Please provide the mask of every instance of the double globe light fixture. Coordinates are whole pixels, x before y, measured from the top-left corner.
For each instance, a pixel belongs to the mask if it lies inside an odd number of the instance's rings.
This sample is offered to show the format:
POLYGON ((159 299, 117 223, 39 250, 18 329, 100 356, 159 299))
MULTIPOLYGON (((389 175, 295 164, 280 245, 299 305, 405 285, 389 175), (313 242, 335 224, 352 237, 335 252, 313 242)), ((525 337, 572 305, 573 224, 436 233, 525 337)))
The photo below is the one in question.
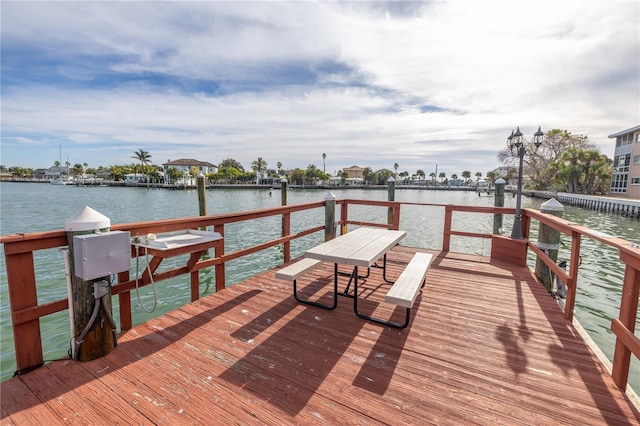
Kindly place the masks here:
MULTIPOLYGON (((523 135, 518 126, 515 132, 512 130, 511 134, 507 139, 507 145, 511 152, 511 154, 519 157, 519 166, 517 192, 516 209, 512 231, 511 238, 516 239, 522 239, 523 237, 522 231, 521 210, 521 201, 523 178, 523 159, 526 152, 523 140, 523 135)), ((544 134, 539 126, 538 130, 534 134, 533 144, 535 145, 536 150, 542 145, 544 138, 544 134)))

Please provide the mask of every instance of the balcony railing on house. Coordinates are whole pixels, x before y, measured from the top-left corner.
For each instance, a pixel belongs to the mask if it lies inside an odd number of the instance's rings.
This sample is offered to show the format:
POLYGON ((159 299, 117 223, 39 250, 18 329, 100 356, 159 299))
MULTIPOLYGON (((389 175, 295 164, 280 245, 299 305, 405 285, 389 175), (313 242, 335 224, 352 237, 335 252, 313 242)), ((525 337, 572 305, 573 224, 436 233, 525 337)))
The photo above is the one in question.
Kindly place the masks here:
MULTIPOLYGON (((199 270, 213 267, 215 271, 216 292, 226 287, 225 263, 276 246, 282 246, 283 263, 291 261, 291 242, 306 236, 323 231, 329 239, 336 226, 343 233, 348 225, 376 226, 399 230, 401 205, 439 207, 444 209, 443 252, 450 252, 452 237, 491 239, 491 258, 510 262, 519 265, 526 265, 527 251, 531 249, 568 288, 565 317, 568 321, 572 321, 578 280, 581 237, 592 238, 619 250, 621 262, 626 264, 619 317, 612 321, 611 330, 616 336, 616 344, 611 373, 617 386, 624 390, 628 382, 631 354, 640 357, 640 341, 634 334, 640 287, 640 249, 627 241, 607 236, 575 223, 531 209, 523 209, 523 240, 514 240, 506 236, 456 230, 455 213, 493 214, 514 214, 514 208, 480 207, 345 199, 332 202, 325 201, 236 213, 115 225, 111 229, 128 231, 134 236, 181 231, 186 229, 211 228, 225 237, 225 225, 247 222, 269 217, 281 217, 281 235, 277 238, 227 253, 224 245, 216 246, 213 257, 200 259, 193 265, 175 267, 153 274, 153 283, 184 275, 190 274, 192 302, 199 298, 199 270), (547 225, 570 237, 570 261, 566 272, 561 268, 529 239, 531 219, 547 225), (372 223, 349 216, 349 207, 366 206, 388 209, 388 223, 372 223), (325 223, 307 227, 295 226, 296 231, 292 233, 292 220, 296 213, 325 209, 325 223), (335 210, 339 210, 339 219, 335 220, 335 210)), ((19 234, 0 237, 0 241, 4 246, 16 358, 17 372, 21 373, 42 365, 44 361, 40 323, 40 318, 68 309, 68 299, 63 299, 42 303, 38 303, 38 286, 34 264, 34 252, 67 246, 67 235, 63 230, 28 234, 19 234)), ((131 291, 138 285, 149 285, 150 277, 139 282, 129 276, 129 272, 118 273, 117 284, 112 285, 112 295, 118 295, 121 332, 132 328, 131 291)))

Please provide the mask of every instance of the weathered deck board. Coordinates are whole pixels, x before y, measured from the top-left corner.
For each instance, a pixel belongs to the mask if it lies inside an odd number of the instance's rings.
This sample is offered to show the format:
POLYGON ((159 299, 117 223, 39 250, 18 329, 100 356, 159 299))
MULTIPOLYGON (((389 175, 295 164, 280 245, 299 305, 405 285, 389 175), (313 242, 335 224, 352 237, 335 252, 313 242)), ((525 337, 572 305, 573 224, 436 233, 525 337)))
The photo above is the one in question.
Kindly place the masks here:
MULTIPOLYGON (((58 361, 1 384, 2 424, 108 423, 163 424, 205 423, 270 424, 577 424, 639 424, 640 415, 620 392, 571 324, 567 324, 557 306, 529 271, 474 256, 449 254, 436 256, 427 275, 427 284, 414 305, 412 322, 404 331, 374 324, 354 316, 352 299, 339 297, 337 310, 329 311, 299 304, 293 299, 291 283, 276 278, 272 270, 141 325, 120 336, 117 348, 105 357, 90 362, 58 361)), ((381 272, 375 268, 363 283, 361 311, 400 319, 405 311, 383 302, 387 286, 381 284, 381 272)), ((298 281, 303 297, 329 297, 334 266, 325 263, 298 281)), ((389 277, 396 278, 416 250, 397 246, 388 257, 389 277)))

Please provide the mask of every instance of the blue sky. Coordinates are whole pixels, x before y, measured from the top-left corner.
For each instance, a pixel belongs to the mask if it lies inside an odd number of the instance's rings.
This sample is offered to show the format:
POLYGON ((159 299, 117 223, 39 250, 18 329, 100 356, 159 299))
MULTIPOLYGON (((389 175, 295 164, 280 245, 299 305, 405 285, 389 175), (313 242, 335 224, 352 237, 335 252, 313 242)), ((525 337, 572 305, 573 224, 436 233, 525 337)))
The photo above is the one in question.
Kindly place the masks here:
POLYGON ((447 173, 486 172, 499 166, 497 154, 516 125, 528 136, 538 129, 559 128, 586 135, 608 156, 614 155, 609 134, 640 124, 640 4, 636 1, 466 1, 441 2, 57 2, 1 1, 2 88, 0 165, 47 168, 60 158, 94 167, 135 162, 131 157, 139 148, 149 152, 155 164, 186 157, 216 163, 232 157, 247 167, 260 156, 274 169, 279 161, 285 168, 323 166, 322 153, 326 153, 327 173, 352 165, 404 170, 447 173))

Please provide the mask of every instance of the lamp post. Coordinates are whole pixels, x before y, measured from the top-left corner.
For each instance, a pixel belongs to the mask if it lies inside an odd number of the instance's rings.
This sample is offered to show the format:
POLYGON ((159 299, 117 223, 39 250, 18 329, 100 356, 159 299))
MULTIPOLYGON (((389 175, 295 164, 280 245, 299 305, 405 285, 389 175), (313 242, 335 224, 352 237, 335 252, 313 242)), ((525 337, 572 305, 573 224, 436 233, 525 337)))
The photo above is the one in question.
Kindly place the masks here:
MULTIPOLYGON (((516 205, 516 209, 512 231, 511 238, 516 239, 522 239, 521 202, 523 178, 523 159, 526 152, 522 136, 523 135, 518 126, 516 132, 512 131, 511 135, 507 139, 507 144, 513 156, 515 147, 516 154, 519 158, 519 166, 517 192, 516 205)), ((543 141, 544 135, 539 125, 539 129, 535 132, 533 141, 536 149, 540 147, 543 141)))

